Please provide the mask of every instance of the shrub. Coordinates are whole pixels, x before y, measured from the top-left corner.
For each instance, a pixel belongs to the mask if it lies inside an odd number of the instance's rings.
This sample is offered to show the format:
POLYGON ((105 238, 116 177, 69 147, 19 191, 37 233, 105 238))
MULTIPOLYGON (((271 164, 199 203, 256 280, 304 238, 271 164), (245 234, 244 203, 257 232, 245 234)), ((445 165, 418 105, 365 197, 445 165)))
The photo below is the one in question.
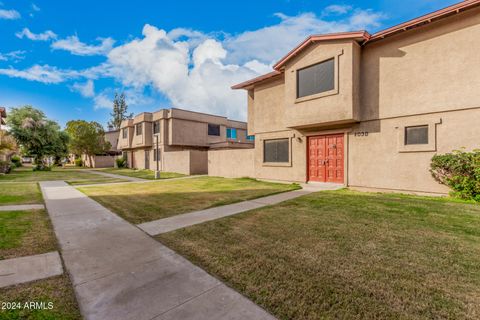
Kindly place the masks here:
POLYGON ((12 157, 11 160, 15 167, 21 167, 22 165, 21 159, 20 157, 15 155, 15 156, 12 157))
POLYGON ((117 168, 125 168, 126 166, 126 159, 122 158, 117 158, 116 161, 117 168))
POLYGON ((10 172, 14 166, 13 163, 6 161, 0 160, 0 173, 4 173, 5 174, 10 172))
POLYGON ((466 199, 472 199, 480 202, 480 150, 475 150, 471 152, 467 152, 458 150, 442 155, 435 155, 432 159, 430 173, 431 171, 433 177, 440 183, 446 185, 452 189, 452 195, 459 198, 466 199))
POLYGON ((76 160, 75 158, 75 166, 80 167, 84 166, 83 165, 83 162, 81 158, 77 158, 76 160))

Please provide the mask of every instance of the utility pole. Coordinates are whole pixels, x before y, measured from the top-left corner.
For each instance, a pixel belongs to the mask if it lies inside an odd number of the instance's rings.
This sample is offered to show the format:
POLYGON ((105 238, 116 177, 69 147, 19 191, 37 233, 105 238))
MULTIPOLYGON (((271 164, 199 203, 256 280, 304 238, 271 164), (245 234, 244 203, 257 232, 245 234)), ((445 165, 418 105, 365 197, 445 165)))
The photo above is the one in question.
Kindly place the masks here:
POLYGON ((155 150, 156 164, 155 179, 160 179, 159 161, 159 137, 157 133, 156 136, 156 148, 155 150))

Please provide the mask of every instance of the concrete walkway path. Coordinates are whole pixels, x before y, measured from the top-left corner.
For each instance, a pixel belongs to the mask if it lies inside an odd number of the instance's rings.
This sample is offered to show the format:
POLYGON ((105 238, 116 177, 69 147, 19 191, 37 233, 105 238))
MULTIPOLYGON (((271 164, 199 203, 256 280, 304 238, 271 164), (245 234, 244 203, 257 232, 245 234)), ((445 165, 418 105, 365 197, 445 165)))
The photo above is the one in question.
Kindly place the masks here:
POLYGON ((146 179, 136 178, 138 177, 133 177, 122 175, 114 174, 96 170, 92 170, 84 169, 83 172, 86 172, 103 176, 117 179, 121 179, 131 181, 138 182, 142 181, 146 181, 146 179))
POLYGON ((152 236, 168 232, 209 221, 229 216, 270 205, 272 205, 315 192, 325 190, 336 190, 344 187, 343 185, 329 184, 305 184, 301 190, 297 190, 260 198, 208 209, 174 216, 136 225, 141 229, 152 236))
POLYGON ((66 268, 71 276, 82 314, 85 319, 113 319, 117 320, 130 319, 276 319, 246 298, 152 238, 133 225, 125 221, 79 191, 63 182, 39 182, 61 249, 66 268))
POLYGON ((42 204, 29 204, 25 205, 8 205, 0 206, 0 211, 17 211, 32 210, 36 210, 43 209, 46 207, 42 204))
POLYGON ((30 256, 16 258, 4 260, 0 260, 0 287, 4 287, 46 278, 63 274, 63 269, 60 257, 58 252, 54 251, 48 253, 30 256))

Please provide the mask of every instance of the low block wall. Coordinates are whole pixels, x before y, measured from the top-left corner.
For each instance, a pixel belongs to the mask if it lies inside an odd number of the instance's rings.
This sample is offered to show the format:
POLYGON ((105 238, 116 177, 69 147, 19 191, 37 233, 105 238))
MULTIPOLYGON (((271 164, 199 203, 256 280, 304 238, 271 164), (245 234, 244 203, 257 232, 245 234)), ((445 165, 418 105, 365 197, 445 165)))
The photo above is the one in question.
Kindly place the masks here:
POLYGON ((83 160, 85 166, 87 167, 96 168, 101 168, 114 167, 116 157, 107 155, 105 156, 92 156, 92 163, 90 163, 90 157, 86 156, 87 155, 82 155, 82 162, 83 160))
POLYGON ((207 151, 191 150, 185 150, 183 151, 175 151, 165 152, 162 159, 164 163, 162 167, 163 171, 180 173, 189 175, 194 174, 206 174, 208 169, 208 163, 207 165, 208 158, 207 151))
POLYGON ((228 150, 212 150, 208 151, 208 174, 211 176, 217 176, 230 178, 249 177, 255 178, 254 159, 254 149, 230 149, 228 150))

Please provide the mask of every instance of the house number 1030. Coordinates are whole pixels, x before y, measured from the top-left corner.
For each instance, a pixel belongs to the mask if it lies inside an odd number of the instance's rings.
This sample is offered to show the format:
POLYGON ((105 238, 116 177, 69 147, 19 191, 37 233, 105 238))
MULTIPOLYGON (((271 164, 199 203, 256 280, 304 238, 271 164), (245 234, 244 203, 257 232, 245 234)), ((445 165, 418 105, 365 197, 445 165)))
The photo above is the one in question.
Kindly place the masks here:
POLYGON ((368 136, 369 132, 365 131, 360 131, 362 132, 355 132, 354 135, 356 137, 364 137, 368 136))

